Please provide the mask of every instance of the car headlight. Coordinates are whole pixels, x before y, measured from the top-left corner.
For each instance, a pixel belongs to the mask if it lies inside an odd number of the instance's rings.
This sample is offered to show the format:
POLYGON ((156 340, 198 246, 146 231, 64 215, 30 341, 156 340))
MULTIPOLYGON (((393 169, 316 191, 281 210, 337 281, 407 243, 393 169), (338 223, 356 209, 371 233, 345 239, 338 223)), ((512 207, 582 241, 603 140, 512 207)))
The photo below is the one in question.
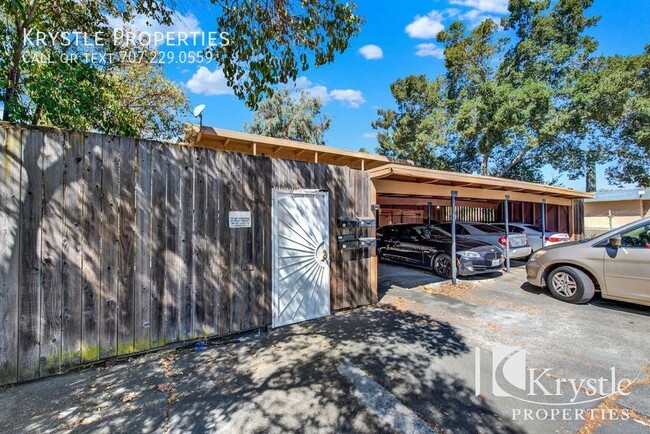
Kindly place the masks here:
POLYGON ((481 258, 481 256, 478 252, 468 251, 460 251, 459 250, 458 255, 468 258, 481 258))
POLYGON ((530 260, 533 261, 537 260, 543 256, 546 252, 546 250, 537 250, 532 256, 530 260))

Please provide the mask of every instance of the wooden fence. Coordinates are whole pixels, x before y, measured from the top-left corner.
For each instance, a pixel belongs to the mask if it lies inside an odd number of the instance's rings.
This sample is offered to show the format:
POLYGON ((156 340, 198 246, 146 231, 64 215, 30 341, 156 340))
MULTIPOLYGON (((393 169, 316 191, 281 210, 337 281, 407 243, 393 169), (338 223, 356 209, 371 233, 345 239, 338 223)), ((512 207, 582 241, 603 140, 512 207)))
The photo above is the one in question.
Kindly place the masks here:
POLYGON ((321 188, 330 191, 330 231, 332 235, 332 310, 357 306, 377 300, 372 260, 359 256, 344 258, 335 250, 335 217, 342 214, 370 215, 369 190, 371 185, 366 173, 347 168, 293 162, 106 135, 27 128, 0 123, 2 169, 0 183, 0 384, 19 382, 59 372, 71 366, 159 347, 169 343, 205 336, 225 335, 266 326, 271 322, 271 188, 321 188), (251 210, 252 228, 228 228, 229 210, 251 210))

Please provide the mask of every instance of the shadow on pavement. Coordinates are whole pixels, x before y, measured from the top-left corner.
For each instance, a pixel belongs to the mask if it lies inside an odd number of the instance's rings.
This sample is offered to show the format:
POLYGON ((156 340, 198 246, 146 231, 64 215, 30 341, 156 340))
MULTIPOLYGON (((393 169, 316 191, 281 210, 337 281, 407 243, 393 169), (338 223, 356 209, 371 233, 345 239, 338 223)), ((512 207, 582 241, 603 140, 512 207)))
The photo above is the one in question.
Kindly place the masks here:
POLYGON ((362 309, 338 316, 335 321, 320 321, 310 327, 315 332, 321 334, 351 361, 365 371, 377 382, 439 430, 470 433, 515 433, 521 430, 505 421, 467 386, 463 380, 438 369, 441 365, 460 363, 458 359, 472 359, 470 349, 456 329, 448 323, 436 320, 429 316, 398 309, 391 305, 382 304, 377 308, 362 309))
POLYGON ((393 432, 387 424, 365 407, 357 397, 350 381, 336 370, 345 357, 434 427, 465 432, 519 432, 517 428, 509 426, 459 378, 439 371, 435 366, 473 358, 462 336, 450 324, 425 316, 383 305, 377 308, 361 308, 311 322, 274 330, 268 334, 247 334, 240 341, 222 344, 210 343, 205 351, 197 352, 186 349, 158 353, 105 369, 94 368, 20 385, 0 392, 0 431, 5 432, 105 432, 274 432, 291 433, 314 432, 349 432, 370 433, 393 432))

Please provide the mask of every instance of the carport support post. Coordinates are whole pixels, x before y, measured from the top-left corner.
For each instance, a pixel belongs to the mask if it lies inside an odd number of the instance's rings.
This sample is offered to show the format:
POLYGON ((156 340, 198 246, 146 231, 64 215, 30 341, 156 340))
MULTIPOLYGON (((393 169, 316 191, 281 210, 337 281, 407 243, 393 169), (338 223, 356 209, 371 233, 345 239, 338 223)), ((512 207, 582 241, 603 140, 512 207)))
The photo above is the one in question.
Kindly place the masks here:
POLYGON ((546 231, 546 200, 542 199, 541 211, 542 229, 542 247, 546 246, 545 245, 546 239, 545 235, 546 231))
POLYGON ((456 251, 456 201, 457 191, 451 191, 451 233, 452 237, 451 254, 451 270, 452 284, 456 285, 457 281, 456 251))
POLYGON ((505 228, 505 244, 506 250, 505 248, 506 258, 506 271, 510 274, 510 262, 509 239, 509 199, 510 199, 509 195, 505 195, 504 206, 505 228))
POLYGON ((428 202, 427 205, 427 224, 430 225, 431 223, 431 218, 432 202, 428 202))

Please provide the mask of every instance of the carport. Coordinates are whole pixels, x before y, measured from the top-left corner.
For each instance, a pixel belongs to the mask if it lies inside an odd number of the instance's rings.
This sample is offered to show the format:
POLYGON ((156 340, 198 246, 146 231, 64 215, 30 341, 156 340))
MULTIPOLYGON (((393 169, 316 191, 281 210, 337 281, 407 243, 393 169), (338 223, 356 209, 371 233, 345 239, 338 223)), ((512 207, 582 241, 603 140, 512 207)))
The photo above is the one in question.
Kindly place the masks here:
MULTIPOLYGON (((279 159, 347 167, 368 173, 372 182, 370 197, 360 197, 360 192, 356 193, 355 201, 373 204, 376 224, 380 226, 391 223, 420 223, 431 221, 518 222, 532 224, 542 227, 543 232, 566 232, 574 239, 580 239, 584 234, 584 199, 594 197, 591 194, 558 187, 493 177, 467 174, 421 168, 392 161, 385 156, 250 134, 203 126, 199 128, 194 126, 193 135, 189 140, 191 144, 227 152, 233 152, 279 159)), ((371 258, 370 274, 377 274, 376 258, 371 258)))
MULTIPOLYGON (((584 211, 583 200, 594 195, 565 188, 499 178, 427 169, 391 163, 368 171, 375 187, 373 203, 377 204, 376 217, 379 226, 387 224, 442 221, 447 222, 465 221, 484 222, 517 222, 540 226, 544 235, 548 232, 566 232, 574 239, 580 239, 584 233, 584 211)), ((506 266, 509 272, 510 264, 508 248, 506 248, 506 266)), ((453 263, 452 280, 456 282, 456 271, 453 263)), ((455 224, 452 224, 452 234, 455 240, 455 224)))

